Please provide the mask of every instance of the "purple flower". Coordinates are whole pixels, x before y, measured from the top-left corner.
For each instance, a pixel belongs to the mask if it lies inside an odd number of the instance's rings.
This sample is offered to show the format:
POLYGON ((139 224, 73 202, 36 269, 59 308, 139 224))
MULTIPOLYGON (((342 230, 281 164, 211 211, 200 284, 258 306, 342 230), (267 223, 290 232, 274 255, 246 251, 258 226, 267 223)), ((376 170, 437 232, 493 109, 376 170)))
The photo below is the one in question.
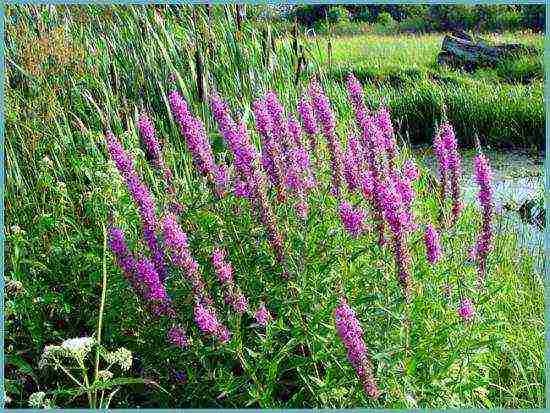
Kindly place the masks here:
POLYGON ((425 231, 424 237, 425 245, 426 245, 428 261, 432 264, 435 264, 441 257, 441 249, 439 241, 439 236, 437 232, 434 227, 430 224, 428 224, 425 231))
POLYGON ((450 177, 450 183, 452 199, 452 212, 453 220, 455 222, 463 207, 460 196, 461 159, 458 150, 458 146, 454 131, 452 127, 449 123, 443 123, 441 130, 441 140, 446 152, 445 159, 450 177))
POLYGON ((471 321, 473 318, 475 314, 475 310, 473 304, 468 298, 465 298, 461 300, 458 310, 458 315, 465 321, 471 321))
POLYGON ((382 247, 385 243, 385 228, 383 216, 383 211, 380 186, 384 178, 382 175, 383 170, 380 161, 384 149, 382 145, 382 134, 375 122, 375 117, 356 114, 361 132, 362 141, 364 149, 363 153, 367 163, 369 176, 369 180, 372 184, 372 195, 370 199, 372 203, 379 236, 379 246, 382 247))
POLYGON ((482 208, 482 212, 483 220, 481 232, 478 237, 477 241, 472 254, 478 263, 478 286, 481 287, 484 283, 487 255, 491 248, 492 230, 492 221, 494 205, 493 204, 492 173, 487 156, 480 154, 474 158, 475 179, 480 189, 478 194, 478 198, 482 208))
POLYGON ((347 350, 348 359, 356 371, 361 381, 367 395, 375 399, 379 397, 380 392, 374 378, 372 365, 369 358, 367 348, 363 339, 363 331, 357 319, 354 311, 349 306, 344 298, 342 298, 340 304, 336 309, 334 314, 337 332, 347 350))
POLYGON ((167 315, 171 317, 175 315, 169 298, 156 270, 148 259, 142 257, 138 259, 132 254, 127 245, 123 231, 121 229, 110 226, 108 240, 110 247, 116 258, 117 264, 121 269, 125 277, 130 283, 136 293, 152 311, 154 316, 167 315))
POLYGON ((378 111, 376 118, 376 122, 383 135, 384 148, 386 151, 391 166, 393 160, 396 155, 397 147, 395 139, 393 126, 391 120, 390 114, 388 110, 384 105, 378 111))
POLYGON ((285 260, 282 236, 277 227, 276 221, 265 191, 264 180, 257 167, 258 163, 258 155, 250 140, 244 123, 237 124, 232 118, 226 103, 217 96, 211 96, 211 106, 212 112, 218 124, 220 132, 227 143, 234 156, 234 166, 238 174, 237 181, 239 188, 235 188, 235 194, 245 196, 251 200, 257 208, 262 222, 266 228, 269 239, 278 261, 284 269, 285 265, 285 260))
POLYGON ((355 135, 351 135, 348 140, 348 143, 344 157, 344 174, 348 187, 349 192, 354 192, 361 187, 361 175, 363 160, 362 148, 359 141, 355 135))
POLYGON ((226 259, 226 254, 224 250, 217 248, 215 248, 212 254, 212 262, 217 276, 224 290, 225 298, 225 302, 230 305, 240 314, 242 314, 246 311, 248 304, 246 297, 239 291, 233 280, 233 270, 230 263, 226 259))
POLYGON ((156 270, 163 280, 167 274, 165 269, 164 256, 155 232, 157 227, 156 207, 153 199, 147 187, 143 184, 134 168, 131 156, 126 153, 117 138, 109 131, 106 135, 107 147, 111 157, 124 180, 129 191, 137 205, 143 228, 145 240, 153 256, 154 265, 156 270))
POLYGON ((174 375, 175 380, 179 383, 181 383, 183 384, 187 382, 187 376, 185 372, 181 371, 177 371, 174 375))
POLYGON ((364 229, 364 225, 365 215, 364 211, 359 208, 354 209, 348 202, 345 201, 340 204, 339 209, 340 217, 343 224, 345 228, 352 236, 357 237, 362 233, 364 229))
POLYGON ((256 312, 255 315, 256 322, 260 325, 265 327, 268 323, 271 318, 271 316, 264 303, 261 303, 260 306, 256 312))
POLYGON ((170 328, 167 335, 168 341, 171 345, 180 348, 185 348, 189 346, 189 340, 186 334, 184 329, 180 326, 174 326, 170 328))
POLYGON ((215 313, 212 309, 205 306, 201 304, 196 304, 194 311, 195 321, 197 325, 202 332, 215 337, 223 343, 227 342, 230 338, 230 334, 228 329, 220 323, 215 313))
POLYGON ((316 169, 319 170, 319 155, 317 151, 317 141, 316 137, 317 133, 317 125, 314 113, 314 109, 310 102, 305 96, 301 96, 297 108, 304 130, 308 136, 309 148, 316 161, 316 169))
POLYGON ((145 298, 152 301, 165 302, 168 298, 166 291, 152 263, 147 258, 143 257, 137 260, 135 270, 137 279, 145 288, 145 298))
POLYGON ((278 192, 278 196, 281 200, 285 198, 285 189, 283 185, 284 181, 284 161, 280 141, 273 134, 273 128, 271 116, 268 110, 265 100, 261 99, 257 99, 252 105, 255 119, 256 128, 260 135, 262 147, 262 164, 272 184, 278 192))
POLYGON ((384 185, 379 186, 381 203, 384 217, 393 233, 394 251, 399 280, 404 290, 405 299, 409 301, 411 297, 411 277, 410 273, 411 259, 407 245, 407 230, 412 227, 411 213, 406 202, 403 197, 406 192, 399 188, 399 183, 387 178, 384 185))
POLYGON ((138 120, 138 128, 143 142, 147 151, 155 166, 162 169, 162 156, 159 142, 156 136, 155 130, 153 125, 146 113, 141 113, 138 120))
POLYGON ((403 173, 408 180, 410 181, 414 181, 418 180, 419 176, 419 172, 417 167, 414 161, 410 159, 408 159, 404 162, 403 167, 403 173))
POLYGON ((195 164, 199 172, 205 176, 214 187, 217 194, 220 198, 224 192, 219 192, 219 188, 216 184, 216 177, 219 171, 215 162, 210 142, 205 130, 204 125, 200 119, 193 117, 181 95, 176 91, 172 91, 169 95, 170 106, 173 114, 180 127, 181 133, 185 139, 188 148, 192 155, 195 164))
POLYGON ((187 236, 182 230, 174 214, 168 213, 163 218, 161 224, 166 249, 171 258, 172 264, 184 270, 186 277, 191 284, 195 295, 201 300, 210 303, 211 299, 207 295, 204 282, 199 271, 199 266, 191 254, 189 247, 187 236))
POLYGON ((362 118, 368 114, 366 107, 364 103, 363 90, 361 84, 353 74, 349 74, 346 85, 347 85, 348 95, 351 104, 358 120, 358 124, 360 127, 362 118))
POLYGON ((223 284, 232 282, 233 278, 232 277, 232 269, 230 265, 225 261, 225 253, 223 250, 216 248, 212 255, 212 261, 218 277, 219 281, 223 284))
POLYGON ((117 260, 117 264, 121 269, 126 279, 133 284, 135 283, 133 272, 135 268, 135 261, 131 253, 128 248, 123 231, 119 228, 110 226, 109 229, 108 243, 111 250, 114 254, 117 260))
POLYGON ((332 182, 331 192, 338 197, 340 196, 342 178, 343 176, 343 169, 342 150, 335 129, 336 124, 334 115, 332 111, 329 99, 326 96, 318 83, 311 82, 308 92, 313 104, 315 115, 318 123, 321 127, 324 135, 327 140, 331 160, 332 182))
POLYGON ((305 96, 301 96, 298 105, 298 112, 300 116, 305 132, 310 136, 315 136, 317 133, 317 126, 314 114, 313 108, 310 102, 305 96))
POLYGON ((434 151, 438 160, 440 174, 441 196, 443 203, 446 199, 448 190, 450 184, 452 199, 452 211, 453 223, 457 219, 463 207, 460 197, 461 162, 457 142, 453 128, 448 122, 444 122, 439 128, 434 139, 434 151))

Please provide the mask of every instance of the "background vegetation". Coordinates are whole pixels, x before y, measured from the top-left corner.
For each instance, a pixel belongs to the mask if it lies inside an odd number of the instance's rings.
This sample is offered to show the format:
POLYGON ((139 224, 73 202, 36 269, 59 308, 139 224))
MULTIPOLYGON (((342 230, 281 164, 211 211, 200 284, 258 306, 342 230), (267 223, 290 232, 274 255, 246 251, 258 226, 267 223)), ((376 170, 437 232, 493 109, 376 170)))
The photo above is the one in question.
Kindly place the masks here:
MULTIPOLYGON (((361 39, 308 38, 303 28, 268 23, 260 10, 239 22, 232 7, 196 8, 182 7, 8 6, 6 16, 6 294, 6 390, 13 407, 26 407, 29 394, 40 389, 62 388, 66 383, 50 371, 39 370, 37 364, 44 345, 95 332, 100 293, 103 235, 101 227, 110 211, 137 241, 136 210, 104 151, 103 130, 108 124, 138 159, 138 168, 161 204, 165 195, 146 163, 135 131, 136 112, 144 107, 153 115, 182 203, 206 207, 193 209, 185 219, 192 235, 192 247, 213 289, 215 278, 206 262, 211 241, 223 224, 225 232, 239 227, 229 251, 240 287, 256 302, 268 290, 270 307, 277 319, 264 334, 249 327, 251 321, 224 314, 239 338, 228 349, 198 343, 190 352, 180 352, 167 347, 162 327, 151 322, 109 258, 109 283, 104 338, 106 347, 126 346, 135 353, 131 374, 159 382, 166 392, 144 384, 120 391, 116 407, 371 406, 362 394, 331 324, 336 279, 343 276, 349 297, 357 311, 378 367, 377 375, 386 395, 384 407, 494 407, 542 407, 544 391, 542 281, 532 268, 532 258, 517 254, 513 232, 500 236, 491 265, 494 283, 479 304, 480 317, 474 325, 459 324, 454 307, 458 292, 446 303, 441 299, 440 286, 449 279, 474 279, 472 267, 442 268, 434 273, 422 257, 414 267, 424 299, 414 302, 413 354, 404 353, 400 293, 392 273, 392 259, 376 251, 370 240, 350 240, 339 227, 331 199, 320 192, 311 201, 313 217, 305 233, 283 207, 276 214, 287 223, 289 248, 304 259, 302 275, 292 282, 301 299, 294 302, 274 271, 269 252, 247 209, 236 200, 227 200, 222 209, 243 211, 237 221, 228 214, 221 225, 214 217, 206 190, 194 174, 188 154, 169 113, 165 93, 175 86, 183 93, 195 113, 204 120, 218 159, 226 153, 197 85, 204 84, 207 93, 216 88, 249 123, 251 101, 269 87, 276 91, 287 108, 292 109, 309 75, 318 73, 338 115, 340 134, 344 135, 351 117, 343 84, 346 71, 352 70, 364 83, 370 104, 377 107, 381 99, 387 101, 403 141, 427 142, 444 113, 456 127, 461 143, 471 144, 476 133, 484 144, 536 146, 543 142, 542 57, 472 74, 442 70, 432 65, 442 35, 434 34, 418 37, 365 34, 368 48, 361 39), (175 372, 186 372, 184 381, 175 372), (246 362, 236 362, 240 353, 246 362)), ((444 239, 446 248, 456 250, 472 243, 478 215, 472 207, 466 211, 457 232, 444 239)), ((364 19, 379 18, 385 26, 403 20, 391 9, 380 9, 364 19)), ((542 47, 540 35, 516 33, 503 36, 542 47)), ((418 196, 429 201, 432 191, 427 173, 417 188, 418 196)), ((65 400, 67 406, 82 406, 83 399, 65 400)), ((418 242, 413 256, 424 256, 418 242)), ((341 8, 331 11, 338 22, 341 8)))

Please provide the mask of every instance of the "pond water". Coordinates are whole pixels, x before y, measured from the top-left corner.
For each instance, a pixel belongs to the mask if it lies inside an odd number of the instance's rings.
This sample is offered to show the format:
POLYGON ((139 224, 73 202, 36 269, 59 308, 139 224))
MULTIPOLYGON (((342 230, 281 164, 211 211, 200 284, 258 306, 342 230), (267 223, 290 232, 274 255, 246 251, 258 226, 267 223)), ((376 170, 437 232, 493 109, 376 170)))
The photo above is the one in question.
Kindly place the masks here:
MULTIPOLYGON (((535 154, 516 151, 484 151, 490 161, 493 172, 494 195, 496 216, 495 231, 517 231, 519 249, 537 258, 535 263, 537 271, 542 271, 544 252, 544 215, 539 200, 544 192, 544 154, 540 153, 535 154)), ((463 178, 461 183, 462 189, 462 195, 465 202, 478 204, 477 199, 478 187, 475 181, 473 163, 476 152, 471 150, 461 151, 462 158, 463 178)), ((413 150, 420 162, 431 170, 437 177, 437 162, 430 148, 426 147, 418 147, 413 150)))

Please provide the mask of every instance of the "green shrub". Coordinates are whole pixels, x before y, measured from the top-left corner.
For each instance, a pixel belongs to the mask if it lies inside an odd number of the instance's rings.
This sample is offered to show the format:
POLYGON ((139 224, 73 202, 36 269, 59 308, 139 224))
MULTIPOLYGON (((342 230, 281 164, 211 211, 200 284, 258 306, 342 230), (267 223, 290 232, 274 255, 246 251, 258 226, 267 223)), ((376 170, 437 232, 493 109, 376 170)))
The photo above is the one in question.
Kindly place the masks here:
POLYGON ((492 30, 507 31, 520 30, 523 19, 523 16, 517 11, 508 10, 501 13, 496 13, 489 22, 489 28, 492 30))
POLYGON ((349 22, 350 18, 349 11, 345 8, 342 6, 334 6, 336 7, 331 7, 327 12, 327 20, 331 23, 349 22))
POLYGON ((390 14, 386 12, 383 12, 378 15, 377 19, 377 23, 382 25, 388 27, 395 25, 395 21, 391 15, 392 14, 390 14))
POLYGON ((369 22, 371 23, 375 21, 374 17, 370 11, 366 8, 361 10, 361 11, 354 15, 353 19, 354 21, 363 22, 369 22))
POLYGON ((521 8, 522 17, 522 21, 523 25, 529 28, 541 31, 544 29, 545 21, 545 5, 522 5, 521 8))
POLYGON ((423 17, 417 16, 419 17, 410 17, 400 22, 398 26, 400 31, 404 32, 419 33, 424 33, 429 32, 433 30, 433 24, 431 20, 427 17, 423 17))

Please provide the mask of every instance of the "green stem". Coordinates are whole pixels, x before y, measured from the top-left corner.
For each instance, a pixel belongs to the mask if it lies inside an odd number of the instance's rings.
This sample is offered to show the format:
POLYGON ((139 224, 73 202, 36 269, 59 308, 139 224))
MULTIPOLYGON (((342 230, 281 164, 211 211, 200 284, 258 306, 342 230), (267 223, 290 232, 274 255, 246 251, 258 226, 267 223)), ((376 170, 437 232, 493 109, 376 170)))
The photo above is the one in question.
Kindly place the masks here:
POLYGON ((100 306, 98 322, 97 336, 97 340, 96 357, 95 363, 94 382, 98 380, 99 369, 100 353, 100 349, 102 329, 102 324, 104 312, 105 303, 106 299, 107 279, 107 268, 106 264, 107 246, 107 234, 105 226, 103 226, 103 254, 102 271, 103 275, 102 282, 102 290, 100 306))

